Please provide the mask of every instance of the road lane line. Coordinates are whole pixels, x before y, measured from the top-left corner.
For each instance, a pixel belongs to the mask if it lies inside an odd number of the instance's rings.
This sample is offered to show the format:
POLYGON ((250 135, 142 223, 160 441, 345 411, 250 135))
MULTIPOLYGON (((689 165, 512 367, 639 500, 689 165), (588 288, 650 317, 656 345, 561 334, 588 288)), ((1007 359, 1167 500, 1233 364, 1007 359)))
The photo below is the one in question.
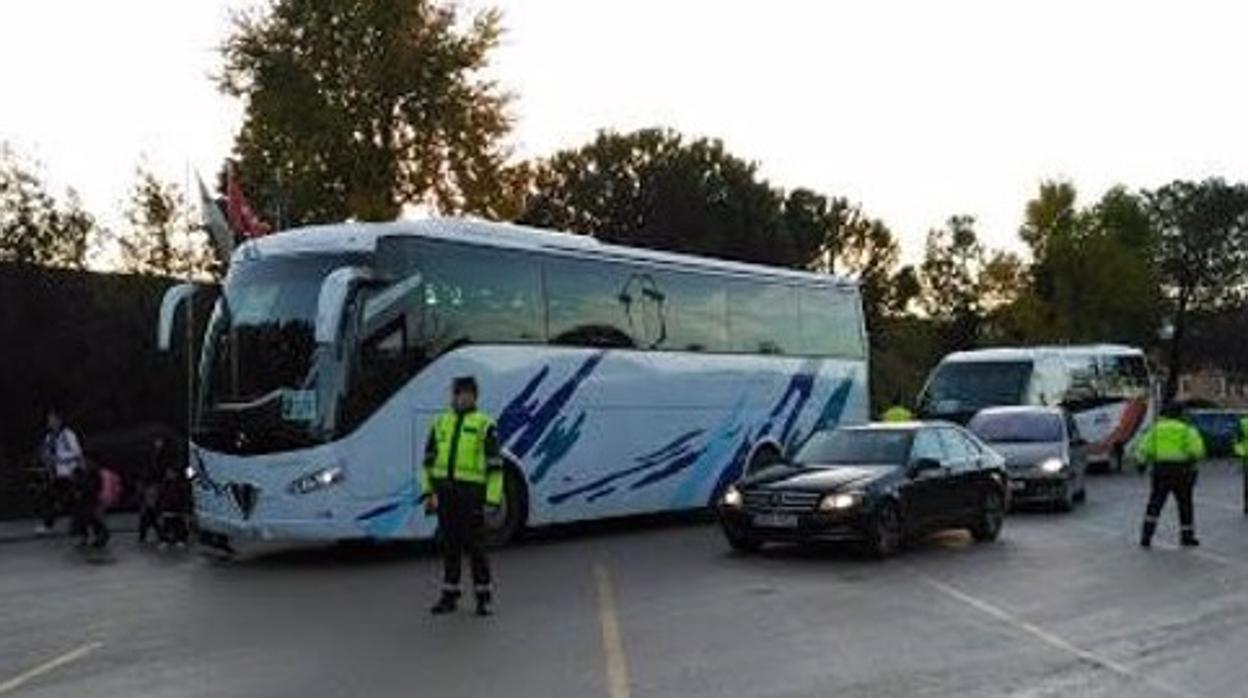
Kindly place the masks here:
POLYGON ((33 680, 41 676, 82 658, 102 647, 103 642, 91 642, 56 657, 0 684, 0 695, 9 694, 33 680))
POLYGON ((1126 665, 1083 649, 993 604, 970 595, 941 581, 926 575, 920 575, 920 579, 926 584, 940 592, 972 607, 1054 648, 1074 656, 1083 661, 1107 670, 1133 681, 1144 684, 1163 693, 1174 696, 1193 696, 1193 694, 1160 681, 1143 676, 1126 665))
POLYGON ((609 698, 631 698, 627 657, 624 650, 616 608, 614 589, 610 575, 604 564, 596 563, 593 567, 597 590, 598 609, 602 635, 603 650, 606 663, 607 692, 609 698))

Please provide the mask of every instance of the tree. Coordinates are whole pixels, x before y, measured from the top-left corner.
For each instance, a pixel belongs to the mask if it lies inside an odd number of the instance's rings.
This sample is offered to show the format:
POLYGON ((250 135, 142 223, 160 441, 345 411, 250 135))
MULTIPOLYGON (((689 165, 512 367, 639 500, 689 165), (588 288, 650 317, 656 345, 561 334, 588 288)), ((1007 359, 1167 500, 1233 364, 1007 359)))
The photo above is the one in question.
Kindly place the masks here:
POLYGON ((1190 314, 1194 312, 1212 312, 1231 307, 1243 300, 1248 278, 1248 185, 1227 183, 1221 179, 1213 178, 1201 182, 1175 181, 1146 195, 1148 210, 1158 235, 1157 260, 1163 288, 1169 302, 1173 333, 1170 343, 1169 364, 1164 394, 1169 400, 1177 393, 1178 381, 1184 367, 1184 350, 1190 314))
POLYGON ((137 172, 136 181, 125 215, 129 227, 119 239, 123 267, 130 272, 180 277, 219 277, 221 273, 220 265, 215 258, 205 234, 194 221, 184 195, 175 184, 162 182, 149 170, 140 167, 137 172))
POLYGON ((76 193, 69 189, 64 202, 58 201, 48 192, 44 183, 32 169, 23 163, 6 147, 0 144, 0 260, 27 264, 84 268, 89 244, 96 227, 94 218, 83 209, 76 193))
POLYGON ((945 227, 930 231, 927 238, 924 259, 919 269, 920 301, 927 314, 942 325, 944 349, 952 351, 974 347, 990 328, 987 324, 993 314, 1008 308, 1026 292, 1026 277, 1022 260, 1015 255, 999 251, 989 251, 980 241, 974 229, 974 217, 956 214, 949 219, 945 227))
POLYGON ((244 121, 234 143, 240 181, 249 198, 280 226, 357 218, 389 221, 407 204, 429 204, 441 210, 503 217, 511 215, 521 172, 504 166, 509 153, 502 142, 510 130, 509 97, 482 74, 500 38, 500 14, 489 9, 464 21, 454 3, 431 0, 276 0, 265 12, 236 14, 234 32, 222 49, 225 64, 219 88, 244 102, 244 121))
POLYGON ((587 234, 612 243, 783 266, 805 267, 824 249, 818 230, 827 224, 830 203, 805 190, 795 191, 788 207, 783 196, 758 177, 755 166, 728 153, 720 141, 702 138, 687 142, 681 135, 665 129, 647 129, 625 134, 602 132, 584 147, 562 151, 534 165, 534 188, 519 219, 521 223, 587 234))

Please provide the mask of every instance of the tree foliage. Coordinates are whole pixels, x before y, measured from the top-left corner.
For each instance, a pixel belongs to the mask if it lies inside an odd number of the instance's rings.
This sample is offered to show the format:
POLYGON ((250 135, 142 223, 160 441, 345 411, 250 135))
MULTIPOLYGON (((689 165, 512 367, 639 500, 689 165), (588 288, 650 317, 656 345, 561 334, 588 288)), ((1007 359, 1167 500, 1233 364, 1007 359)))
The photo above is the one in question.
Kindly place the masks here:
POLYGON ((1158 233, 1157 260, 1163 289, 1169 304, 1173 324, 1166 395, 1173 396, 1177 391, 1178 379, 1184 368, 1184 347, 1192 312, 1213 312, 1243 302, 1248 281, 1248 185, 1227 183, 1215 178, 1199 182, 1175 181, 1147 195, 1148 210, 1158 233))
POLYGON ((69 189, 63 201, 58 201, 48 190, 39 175, 5 146, 0 145, 0 260, 37 265, 81 268, 85 265, 89 245, 96 230, 95 218, 83 209, 75 192, 69 189))
POLYGON ((178 277, 220 277, 221 270, 204 233, 196 222, 179 187, 171 183, 163 182, 149 170, 141 168, 137 171, 136 180, 125 214, 128 227, 119 238, 123 268, 130 272, 178 277))
POLYGON ((500 38, 500 14, 492 9, 464 19, 454 3, 431 0, 276 0, 263 12, 237 15, 233 34, 223 46, 224 70, 219 82, 222 91, 243 101, 246 113, 234 147, 241 182, 256 206, 282 226, 347 219, 390 220, 407 204, 429 204, 442 211, 504 216, 511 214, 518 174, 504 165, 508 152, 502 141, 511 128, 507 95, 482 74, 500 38))

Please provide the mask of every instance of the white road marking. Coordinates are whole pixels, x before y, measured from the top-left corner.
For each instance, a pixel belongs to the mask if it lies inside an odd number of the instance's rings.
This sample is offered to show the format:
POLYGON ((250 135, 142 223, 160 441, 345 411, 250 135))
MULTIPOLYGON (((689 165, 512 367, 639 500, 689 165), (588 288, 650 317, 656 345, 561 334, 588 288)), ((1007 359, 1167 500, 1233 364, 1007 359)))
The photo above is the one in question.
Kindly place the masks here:
POLYGON ((91 642, 56 657, 0 684, 0 695, 10 694, 33 680, 58 668, 80 659, 95 651, 103 646, 103 642, 91 642))
POLYGON ((596 584, 599 616, 602 635, 603 650, 606 662, 607 693, 609 698, 630 698, 631 694, 627 658, 624 650, 616 608, 614 589, 610 575, 604 564, 596 563, 593 568, 596 584))
POLYGON ((997 606, 972 596, 958 589, 927 575, 920 575, 921 579, 924 583, 942 593, 966 604, 1054 648, 1074 656, 1085 662, 1112 672, 1133 681, 1144 684, 1160 692, 1174 696, 1190 696, 1195 695, 1163 682, 1143 676, 1129 667, 1114 660, 1098 655, 1074 645, 1068 641, 1008 612, 997 606))

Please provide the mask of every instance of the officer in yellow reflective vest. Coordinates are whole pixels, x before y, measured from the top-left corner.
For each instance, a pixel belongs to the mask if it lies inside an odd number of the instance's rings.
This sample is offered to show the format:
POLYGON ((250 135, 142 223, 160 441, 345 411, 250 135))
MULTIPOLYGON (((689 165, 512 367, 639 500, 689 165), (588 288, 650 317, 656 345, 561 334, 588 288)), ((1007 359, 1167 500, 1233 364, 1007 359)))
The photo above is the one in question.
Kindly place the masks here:
POLYGON ((892 402, 891 406, 884 410, 881 416, 882 421, 888 423, 909 422, 915 419, 914 413, 904 405, 901 395, 897 394, 892 402))
POLYGON ((1243 416, 1239 422, 1239 433, 1234 448, 1235 453, 1241 460, 1241 466, 1243 478, 1243 501, 1244 513, 1248 516, 1248 416, 1243 416))
POLYGON ((1166 405, 1159 420, 1142 435, 1136 449, 1136 457, 1143 466, 1152 466, 1151 489, 1140 541, 1142 546, 1149 547, 1162 509, 1169 495, 1173 493, 1178 504, 1182 546, 1199 546, 1194 529, 1193 490, 1197 475, 1196 463, 1205 458, 1205 447, 1202 437, 1196 429, 1180 419, 1181 411, 1174 405, 1166 405))
POLYGON ((493 420, 477 408, 478 387, 473 377, 458 377, 452 383, 452 408, 436 417, 427 438, 424 461, 420 471, 421 491, 427 513, 436 513, 438 518, 438 534, 444 558, 444 584, 441 596, 431 610, 436 616, 454 611, 461 595, 460 583, 464 553, 470 558, 478 615, 484 616, 492 614, 491 574, 484 543, 484 515, 486 506, 497 506, 502 502, 503 466, 493 420))

